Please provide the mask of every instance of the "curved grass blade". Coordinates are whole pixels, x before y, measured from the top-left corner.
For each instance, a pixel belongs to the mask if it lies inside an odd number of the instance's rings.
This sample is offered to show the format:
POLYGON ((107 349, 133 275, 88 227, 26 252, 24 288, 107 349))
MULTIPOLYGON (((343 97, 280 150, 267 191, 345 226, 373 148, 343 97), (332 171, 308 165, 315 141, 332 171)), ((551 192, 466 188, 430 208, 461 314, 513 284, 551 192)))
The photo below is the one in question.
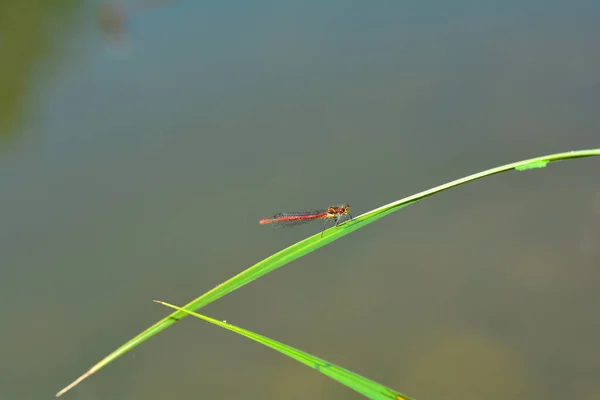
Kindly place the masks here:
MULTIPOLYGON (((600 156, 600 148, 553 154, 512 163, 494 168, 464 177, 385 205, 356 217, 337 226, 325 230, 322 235, 318 233, 288 247, 257 263, 190 302, 183 307, 188 310, 197 310, 227 294, 266 274, 286 264, 385 216, 415 202, 457 186, 486 177, 513 170, 529 169, 557 161, 596 156, 600 156)), ((117 358, 187 315, 185 312, 177 311, 159 321, 118 348, 96 364, 73 382, 57 393, 57 397, 63 394, 117 358)))
POLYGON ((188 314, 246 337, 273 349, 318 371, 352 389, 372 400, 415 400, 396 391, 353 372, 285 344, 261 335, 227 323, 170 304, 159 300, 153 300, 156 302, 163 305, 188 314))

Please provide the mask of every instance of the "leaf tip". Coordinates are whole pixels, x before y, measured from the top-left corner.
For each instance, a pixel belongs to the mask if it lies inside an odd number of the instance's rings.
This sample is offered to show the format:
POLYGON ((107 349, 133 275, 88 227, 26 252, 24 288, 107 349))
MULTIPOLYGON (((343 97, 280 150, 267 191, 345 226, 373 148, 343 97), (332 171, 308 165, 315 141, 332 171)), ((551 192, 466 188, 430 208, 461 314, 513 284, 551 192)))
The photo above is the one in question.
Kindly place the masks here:
POLYGON ((59 397, 77 385, 82 381, 88 377, 94 372, 93 370, 89 370, 89 371, 85 373, 68 385, 58 392, 57 392, 55 396, 59 397))

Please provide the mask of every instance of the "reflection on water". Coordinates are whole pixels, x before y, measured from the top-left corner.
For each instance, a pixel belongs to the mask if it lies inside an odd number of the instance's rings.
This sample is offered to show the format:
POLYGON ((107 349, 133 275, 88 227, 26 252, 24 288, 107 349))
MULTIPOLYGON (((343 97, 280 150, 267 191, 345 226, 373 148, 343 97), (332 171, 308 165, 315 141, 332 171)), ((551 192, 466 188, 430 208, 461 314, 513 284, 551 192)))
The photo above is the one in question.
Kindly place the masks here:
POLYGON ((126 30, 126 26, 128 17, 124 7, 112 4, 104 4, 100 9, 100 24, 102 32, 108 40, 118 41, 122 40, 126 30))
POLYGON ((99 9, 99 24, 101 32, 105 40, 110 44, 113 51, 121 50, 129 45, 129 30, 132 18, 138 19, 142 12, 166 5, 174 0, 151 1, 149 0, 142 0, 126 6, 124 4, 108 3, 102 4, 99 9))
POLYGON ((534 383, 537 379, 532 374, 522 357, 512 349, 506 347, 490 338, 475 336, 469 331, 456 333, 446 332, 420 344, 422 351, 415 357, 413 366, 406 377, 406 385, 422 388, 420 397, 433 399, 444 398, 453 393, 460 394, 461 398, 470 399, 499 398, 498 394, 502 393, 507 398, 540 398, 539 390, 534 383), (433 375, 436 379, 432 380, 433 375))
MULTIPOLYGON (((282 2, 47 2, 3 1, 0 5, 0 127, 3 138, 29 138, 0 156, 0 293, 1 299, 0 398, 29 400, 51 396, 99 359, 168 312, 150 301, 156 298, 181 305, 264 257, 320 229, 308 226, 282 231, 262 229, 257 220, 273 212, 349 201, 355 214, 444 182, 494 165, 553 152, 598 146, 600 92, 599 10, 587 3, 507 2, 493 8, 483 3, 414 3, 282 2), (107 41, 119 47, 129 35, 128 58, 113 58, 104 50, 107 41)), ((552 164, 545 169, 497 176, 430 198, 358 231, 211 304, 205 312, 335 362, 417 398, 474 399, 597 399, 600 387, 598 295, 600 219, 597 159, 552 164)), ((218 398, 273 399, 357 397, 353 392, 273 352, 198 321, 185 320, 107 367, 63 398, 218 398)))
POLYGON ((55 2, 35 1, 4 0, 0 5, 0 139, 5 140, 10 138, 18 130, 27 102, 29 92, 34 85, 35 75, 44 72, 40 71, 56 49, 60 47, 63 36, 70 28, 74 11, 78 6, 78 1, 72 0, 55 2), (53 29, 47 29, 49 24, 53 25, 53 29))

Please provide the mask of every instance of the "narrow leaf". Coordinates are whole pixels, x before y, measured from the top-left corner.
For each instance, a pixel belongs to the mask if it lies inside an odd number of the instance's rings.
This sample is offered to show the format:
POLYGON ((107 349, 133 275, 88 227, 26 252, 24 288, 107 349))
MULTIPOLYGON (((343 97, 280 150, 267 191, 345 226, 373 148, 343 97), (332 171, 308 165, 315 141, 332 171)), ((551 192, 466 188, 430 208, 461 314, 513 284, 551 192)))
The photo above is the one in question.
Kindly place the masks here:
POLYGON ((273 349, 281 353, 314 369, 373 400, 414 400, 396 391, 360 375, 295 348, 261 335, 233 325, 170 304, 162 301, 154 300, 155 302, 185 313, 189 314, 223 328, 239 334, 273 349))

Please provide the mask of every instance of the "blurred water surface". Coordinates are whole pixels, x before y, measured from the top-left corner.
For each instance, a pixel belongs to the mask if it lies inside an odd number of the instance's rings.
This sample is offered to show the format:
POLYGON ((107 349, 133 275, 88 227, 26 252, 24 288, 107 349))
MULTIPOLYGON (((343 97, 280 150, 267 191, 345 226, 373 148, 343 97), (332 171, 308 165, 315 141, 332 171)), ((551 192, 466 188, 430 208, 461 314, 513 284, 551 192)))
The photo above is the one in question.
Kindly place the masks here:
MULTIPOLYGON (((600 3, 592 1, 422 2, 217 2, 169 1, 149 3, 54 2, 5 0, 0 6, 0 316, 0 398, 13 400, 48 398, 105 355, 168 312, 150 301, 154 298, 182 304, 274 252, 320 229, 320 224, 277 231, 256 223, 270 213, 349 202, 355 214, 487 167, 554 152, 599 147, 600 95, 600 3)), ((500 175, 428 199, 369 226, 239 290, 207 307, 204 312, 323 357, 420 399, 600 399, 600 320, 596 311, 600 296, 600 212, 599 159, 552 164, 548 169, 500 175)), ((112 364, 63 397, 67 399, 307 399, 359 399, 359 395, 274 352, 202 322, 186 319, 112 364)))

